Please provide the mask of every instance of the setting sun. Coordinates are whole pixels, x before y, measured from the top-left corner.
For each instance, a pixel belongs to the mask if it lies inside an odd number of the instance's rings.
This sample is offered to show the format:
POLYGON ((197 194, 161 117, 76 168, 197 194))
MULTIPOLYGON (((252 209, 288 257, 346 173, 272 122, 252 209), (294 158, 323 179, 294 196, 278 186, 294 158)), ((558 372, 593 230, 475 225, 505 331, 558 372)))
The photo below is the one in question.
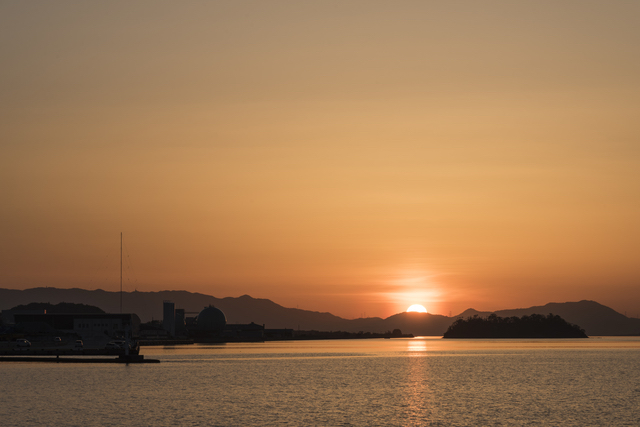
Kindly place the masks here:
POLYGON ((410 312, 416 312, 427 313, 427 309, 423 306, 419 304, 415 304, 413 305, 412 305, 405 311, 410 312))

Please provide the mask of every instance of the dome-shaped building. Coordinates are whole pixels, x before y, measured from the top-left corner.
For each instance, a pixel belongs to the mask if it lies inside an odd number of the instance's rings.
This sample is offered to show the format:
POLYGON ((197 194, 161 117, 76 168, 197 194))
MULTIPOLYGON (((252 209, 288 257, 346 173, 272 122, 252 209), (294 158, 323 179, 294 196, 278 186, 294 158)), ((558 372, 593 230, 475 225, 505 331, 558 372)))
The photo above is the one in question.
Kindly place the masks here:
POLYGON ((210 305, 202 310, 197 317, 196 321, 197 329, 202 332, 222 332, 226 325, 226 318, 223 312, 219 309, 211 305, 210 305))

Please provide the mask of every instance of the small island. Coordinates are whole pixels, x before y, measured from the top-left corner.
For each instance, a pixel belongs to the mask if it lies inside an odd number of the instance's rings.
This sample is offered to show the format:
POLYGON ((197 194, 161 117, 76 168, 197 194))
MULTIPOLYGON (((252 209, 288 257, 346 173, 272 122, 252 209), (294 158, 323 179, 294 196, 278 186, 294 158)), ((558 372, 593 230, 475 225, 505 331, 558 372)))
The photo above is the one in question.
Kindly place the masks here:
POLYGON ((500 317, 495 314, 491 314, 486 318, 475 316, 466 319, 460 318, 450 325, 442 338, 588 338, 584 330, 578 326, 569 323, 558 315, 550 314, 546 316, 538 314, 527 315, 520 317, 500 317))

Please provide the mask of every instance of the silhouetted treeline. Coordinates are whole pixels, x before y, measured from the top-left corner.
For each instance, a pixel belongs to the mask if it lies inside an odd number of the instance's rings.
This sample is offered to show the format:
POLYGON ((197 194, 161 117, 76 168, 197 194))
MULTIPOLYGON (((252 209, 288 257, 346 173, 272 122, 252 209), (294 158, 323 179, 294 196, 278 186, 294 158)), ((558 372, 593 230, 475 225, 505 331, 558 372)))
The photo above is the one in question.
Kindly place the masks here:
POLYGON ((49 314, 102 314, 106 312, 98 307, 90 305, 73 303, 68 303, 62 302, 54 305, 49 303, 34 303, 36 302, 23 305, 19 305, 10 309, 19 311, 38 310, 38 311, 45 310, 49 314))
POLYGON ((538 314, 527 315, 520 317, 502 317, 492 314, 485 318, 474 316, 466 319, 460 318, 453 323, 444 334, 444 338, 587 338, 585 331, 578 326, 569 323, 559 316, 551 314, 546 316, 538 314))

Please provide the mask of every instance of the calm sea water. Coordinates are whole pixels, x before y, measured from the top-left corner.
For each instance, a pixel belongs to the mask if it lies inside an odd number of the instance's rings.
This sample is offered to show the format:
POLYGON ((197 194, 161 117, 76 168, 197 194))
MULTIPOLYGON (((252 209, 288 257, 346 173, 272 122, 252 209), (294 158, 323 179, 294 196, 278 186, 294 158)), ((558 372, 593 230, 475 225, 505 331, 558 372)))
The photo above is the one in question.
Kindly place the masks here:
POLYGON ((640 426, 640 338, 591 338, 584 340, 446 340, 426 337, 413 339, 308 341, 142 348, 146 358, 160 359, 163 363, 148 365, 117 365, 0 363, 0 426, 45 425, 142 425, 146 426, 207 425, 231 426, 262 425, 382 426, 393 425, 475 426, 479 425, 640 426))

